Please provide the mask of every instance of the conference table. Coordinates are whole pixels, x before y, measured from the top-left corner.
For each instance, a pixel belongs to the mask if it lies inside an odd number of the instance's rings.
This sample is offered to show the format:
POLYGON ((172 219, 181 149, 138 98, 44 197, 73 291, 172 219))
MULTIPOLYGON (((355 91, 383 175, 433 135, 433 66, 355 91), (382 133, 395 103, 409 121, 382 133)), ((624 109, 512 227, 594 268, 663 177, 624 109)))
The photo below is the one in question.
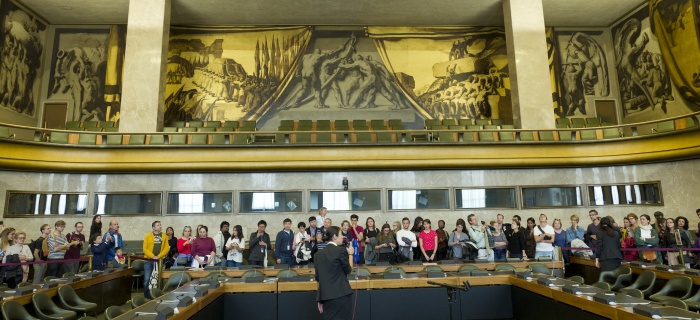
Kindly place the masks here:
POLYGON ((78 274, 75 277, 68 280, 64 279, 58 279, 54 281, 48 281, 57 284, 51 288, 41 289, 39 285, 31 285, 35 288, 34 292, 18 296, 14 296, 9 290, 1 293, 2 299, 0 306, 6 301, 13 300, 18 302, 23 305, 32 314, 34 311, 33 307, 27 306, 32 304, 31 298, 34 293, 39 292, 43 292, 52 298, 57 296, 59 286, 71 286, 76 292, 81 299, 98 304, 95 313, 100 313, 110 306, 123 304, 130 300, 131 296, 132 276, 135 272, 130 268, 123 269, 114 269, 103 272, 86 273, 78 274))
MULTIPOLYGON (((651 318, 635 313, 632 307, 614 306, 596 301, 590 296, 564 292, 561 287, 549 286, 538 283, 537 279, 542 277, 554 279, 549 275, 534 275, 530 278, 520 278, 514 275, 466 276, 455 276, 445 272, 444 277, 429 278, 426 274, 406 274, 400 279, 385 279, 380 274, 350 279, 349 284, 354 291, 353 300, 354 319, 531 319, 535 320, 552 319, 615 319, 626 320, 651 318), (464 291, 466 281, 471 287, 464 291), (430 283, 445 284, 448 288, 430 283)), ((316 293, 317 283, 311 278, 305 281, 267 277, 262 283, 247 283, 242 279, 229 279, 225 282, 196 279, 162 296, 119 317, 118 319, 155 320, 158 312, 167 307, 179 310, 171 316, 170 320, 195 319, 207 320, 229 318, 250 319, 320 319, 316 304, 316 293), (178 300, 185 295, 196 296, 198 287, 203 296, 195 298, 195 302, 188 306, 177 307, 178 300)), ((690 318, 700 318, 697 314, 673 308, 654 306, 690 318)))
MULTIPOLYGON (((371 265, 362 267, 367 268, 371 273, 375 274, 385 272, 387 268, 394 267, 400 267, 407 273, 414 273, 421 272, 427 265, 438 265, 446 272, 457 272, 462 265, 471 265, 481 270, 494 270, 497 264, 509 264, 516 268, 527 268, 529 264, 537 262, 518 262, 514 263, 500 262, 489 262, 487 263, 461 263, 447 264, 427 263, 420 265, 396 265, 390 266, 386 265, 382 266, 371 265)), ((185 272, 193 279, 204 278, 213 273, 218 273, 229 277, 236 278, 240 277, 250 269, 228 268, 225 270, 218 270, 214 269, 208 270, 202 269, 181 271, 164 270, 162 273, 162 278, 167 279, 173 274, 185 272)), ((290 269, 296 271, 299 275, 314 274, 314 267, 300 266, 287 267, 285 266, 281 268, 279 267, 258 268, 254 269, 261 271, 265 276, 272 277, 277 276, 280 271, 290 269)), ((552 261, 550 262, 540 262, 546 265, 551 269, 563 269, 564 265, 562 261, 552 261)))

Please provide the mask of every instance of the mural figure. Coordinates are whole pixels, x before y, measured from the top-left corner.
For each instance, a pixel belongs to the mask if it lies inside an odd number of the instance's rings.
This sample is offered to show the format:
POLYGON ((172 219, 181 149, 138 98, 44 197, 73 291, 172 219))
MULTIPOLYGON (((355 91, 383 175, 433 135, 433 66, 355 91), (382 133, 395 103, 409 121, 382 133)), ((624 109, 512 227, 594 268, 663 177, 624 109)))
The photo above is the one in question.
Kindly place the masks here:
POLYGON ((668 74, 680 98, 671 107, 678 113, 700 111, 700 0, 679 0, 675 1, 653 0, 649 3, 649 18, 651 30, 656 37, 666 68, 661 68, 668 70, 668 74), (684 110, 683 106, 687 106, 690 110, 684 110))
POLYGON ((0 46, 0 107, 6 108, 25 115, 33 116, 37 99, 35 90, 37 86, 39 70, 41 66, 41 57, 44 46, 41 39, 46 26, 24 11, 6 0, 0 13, 0 18, 3 22, 0 26, 1 36, 4 40, 0 46))
POLYGON ((666 113, 666 101, 673 101, 666 67, 661 59, 654 58, 654 54, 646 50, 646 46, 649 42, 649 35, 645 32, 641 34, 641 22, 635 18, 631 18, 615 33, 614 40, 616 59, 616 65, 620 82, 621 96, 626 113, 637 111, 649 107, 653 110, 658 106, 666 113))
POLYGON ((505 39, 501 36, 486 37, 480 36, 468 36, 453 43, 447 61, 433 65, 433 73, 436 78, 428 88, 416 98, 419 102, 433 118, 491 118, 493 114, 493 106, 497 106, 501 96, 506 96, 503 78, 507 78, 507 61, 502 63, 498 55, 505 52, 505 39))
POLYGON ((574 116, 577 110, 583 115, 587 115, 586 110, 586 106, 585 95, 592 95, 601 97, 608 96, 610 92, 609 82, 606 65, 607 64, 604 51, 598 42, 589 34, 582 32, 576 32, 568 39, 565 49, 564 59, 562 63, 562 67, 561 78, 564 96, 563 97, 563 114, 567 117, 574 116))
POLYGON ((50 92, 50 96, 56 95, 59 91, 64 94, 69 93, 73 101, 72 114, 68 114, 68 119, 72 119, 75 121, 86 121, 93 120, 98 121, 105 118, 102 108, 99 107, 99 99, 103 94, 104 77, 106 58, 104 46, 97 44, 96 46, 76 47, 66 50, 60 50, 56 55, 55 67, 53 77, 53 86, 50 92))
POLYGON ((298 74, 301 78, 301 89, 294 96, 293 102, 286 108, 297 108, 304 104, 312 99, 316 100, 315 108, 328 108, 325 101, 329 93, 329 84, 340 104, 342 108, 346 108, 344 96, 340 93, 340 89, 335 78, 339 75, 338 67, 341 61, 348 58, 354 47, 356 40, 354 33, 348 41, 335 50, 323 53, 319 48, 312 53, 304 55, 298 74))

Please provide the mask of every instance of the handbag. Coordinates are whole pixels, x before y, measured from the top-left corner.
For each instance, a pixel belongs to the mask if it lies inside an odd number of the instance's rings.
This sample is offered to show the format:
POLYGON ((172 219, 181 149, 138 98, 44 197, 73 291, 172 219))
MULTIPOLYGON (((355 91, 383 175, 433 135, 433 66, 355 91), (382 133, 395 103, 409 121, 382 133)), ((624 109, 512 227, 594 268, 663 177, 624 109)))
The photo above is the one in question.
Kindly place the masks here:
POLYGON ((657 259, 657 256, 655 251, 643 251, 642 254, 644 260, 649 262, 654 261, 657 259))

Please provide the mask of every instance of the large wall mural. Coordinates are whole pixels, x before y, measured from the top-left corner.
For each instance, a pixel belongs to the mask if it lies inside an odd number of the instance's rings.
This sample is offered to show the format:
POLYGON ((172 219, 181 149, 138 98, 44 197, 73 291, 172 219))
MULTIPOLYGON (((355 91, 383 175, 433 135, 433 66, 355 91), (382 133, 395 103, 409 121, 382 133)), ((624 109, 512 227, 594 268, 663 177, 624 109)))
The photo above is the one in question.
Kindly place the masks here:
POLYGON ((428 118, 505 118, 506 122, 512 122, 512 118, 505 35, 502 28, 461 27, 425 28, 398 27, 368 27, 369 36, 374 39, 379 51, 384 55, 387 64, 408 96, 414 100, 423 115, 428 118))
POLYGON ((650 23, 648 7, 642 7, 630 16, 622 20, 611 29, 615 56, 615 62, 619 84, 623 119, 624 123, 642 122, 686 114, 691 111, 684 101, 678 97, 675 89, 672 85, 667 65, 662 56, 657 38, 653 35, 650 23))
POLYGON ((680 93, 679 97, 685 100, 689 108, 695 111, 700 111, 700 0, 665 1, 655 0, 650 2, 651 27, 658 40, 659 46, 668 70, 671 79, 680 93))
POLYGON ((45 46, 44 41, 46 30, 46 25, 35 17, 11 1, 1 1, 0 6, 0 18, 2 22, 0 26, 0 34, 4 40, 0 43, 0 107, 26 116, 35 117, 36 111, 39 104, 40 78, 42 67, 42 56, 45 46))
POLYGON ((68 121, 92 121, 108 120, 117 122, 119 118, 120 101, 122 64, 125 45, 125 28, 121 26, 114 26, 101 29, 56 28, 55 32, 47 99, 69 101, 67 116, 68 121))
POLYGON ((607 57, 605 47, 606 42, 602 31, 555 31, 560 69, 558 77, 561 89, 560 96, 560 107, 554 111, 559 118, 574 117, 596 117, 595 108, 591 98, 610 96, 610 84, 607 57))
POLYGON ((281 119, 400 119, 410 128, 421 128, 425 118, 512 118, 504 33, 502 29, 481 28, 399 28, 368 27, 364 28, 331 28, 288 27, 284 28, 240 28, 216 29, 172 28, 166 82, 165 122, 193 120, 222 120, 255 119, 261 129, 276 129, 281 119))
POLYGON ((400 119, 406 123, 408 127, 422 126, 422 120, 410 98, 406 96, 392 74, 386 66, 373 41, 366 36, 362 28, 351 30, 324 29, 315 29, 308 48, 301 58, 301 62, 294 78, 278 101, 274 110, 261 119, 269 124, 270 128, 275 127, 281 119, 400 119))
POLYGON ((171 27, 166 80, 166 96, 164 122, 198 120, 214 121, 221 120, 258 119, 272 108, 272 103, 293 76, 301 53, 306 49, 310 35, 310 27, 248 28, 243 27, 222 29, 200 28, 179 28, 171 27))

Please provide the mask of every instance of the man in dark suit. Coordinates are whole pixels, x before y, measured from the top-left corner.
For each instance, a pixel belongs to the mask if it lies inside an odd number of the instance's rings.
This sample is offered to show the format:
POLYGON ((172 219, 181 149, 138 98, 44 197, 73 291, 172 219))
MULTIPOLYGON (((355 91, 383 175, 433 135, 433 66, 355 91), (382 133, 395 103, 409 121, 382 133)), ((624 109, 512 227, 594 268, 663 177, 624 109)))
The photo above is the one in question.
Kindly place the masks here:
POLYGON ((347 248, 342 245, 343 238, 339 227, 331 226, 325 230, 323 238, 328 244, 325 249, 317 252, 314 257, 315 278, 318 283, 317 297, 318 307, 323 319, 351 319, 353 315, 352 304, 352 290, 346 276, 352 272, 352 260, 348 258, 354 254, 353 247, 347 248))

